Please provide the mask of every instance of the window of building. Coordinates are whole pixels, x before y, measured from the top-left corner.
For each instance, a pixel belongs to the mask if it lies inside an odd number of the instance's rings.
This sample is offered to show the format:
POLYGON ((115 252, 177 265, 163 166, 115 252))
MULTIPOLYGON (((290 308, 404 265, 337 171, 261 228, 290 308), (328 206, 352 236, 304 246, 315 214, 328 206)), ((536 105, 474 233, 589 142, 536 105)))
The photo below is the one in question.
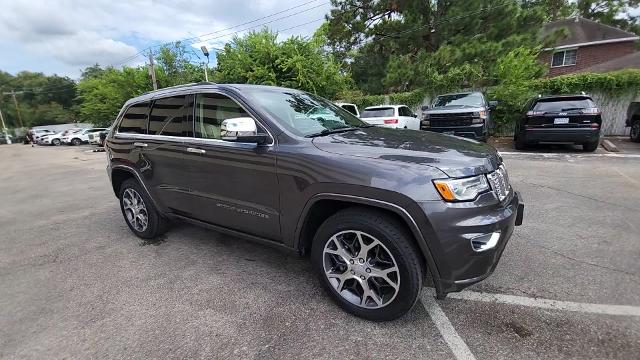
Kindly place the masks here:
POLYGON ((576 64, 577 56, 577 49, 566 50, 558 51, 553 53, 552 62, 551 66, 553 67, 568 66, 576 64))

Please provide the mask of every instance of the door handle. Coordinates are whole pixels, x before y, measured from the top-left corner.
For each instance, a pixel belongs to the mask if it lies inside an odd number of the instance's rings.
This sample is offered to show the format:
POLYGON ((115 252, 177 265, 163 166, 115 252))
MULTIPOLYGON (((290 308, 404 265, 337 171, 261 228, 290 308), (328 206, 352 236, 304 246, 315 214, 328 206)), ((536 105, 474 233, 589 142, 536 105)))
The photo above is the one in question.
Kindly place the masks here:
POLYGON ((206 153, 206 151, 202 149, 188 147, 187 150, 187 152, 202 154, 206 153))
POLYGON ((134 142, 133 146, 134 145, 136 147, 146 147, 149 145, 146 143, 138 142, 134 142))

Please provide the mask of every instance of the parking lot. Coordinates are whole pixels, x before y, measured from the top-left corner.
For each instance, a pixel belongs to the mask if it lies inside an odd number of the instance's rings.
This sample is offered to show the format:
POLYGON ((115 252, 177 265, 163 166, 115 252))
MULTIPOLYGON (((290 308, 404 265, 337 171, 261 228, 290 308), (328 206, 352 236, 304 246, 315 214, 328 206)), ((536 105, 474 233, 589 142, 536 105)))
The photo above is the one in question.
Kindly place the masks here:
POLYGON ((483 282, 438 302, 427 288, 421 300, 407 316, 389 323, 372 323, 344 313, 323 293, 307 259, 186 224, 176 224, 165 237, 153 243, 139 241, 127 228, 106 175, 106 154, 91 151, 92 147, 38 147, 8 145, 0 146, 0 358, 285 358, 308 359, 324 358, 545 359, 637 359, 640 347, 640 155, 628 151, 618 154, 572 152, 504 152, 513 186, 521 192, 526 202, 525 221, 515 232, 494 274, 483 282))

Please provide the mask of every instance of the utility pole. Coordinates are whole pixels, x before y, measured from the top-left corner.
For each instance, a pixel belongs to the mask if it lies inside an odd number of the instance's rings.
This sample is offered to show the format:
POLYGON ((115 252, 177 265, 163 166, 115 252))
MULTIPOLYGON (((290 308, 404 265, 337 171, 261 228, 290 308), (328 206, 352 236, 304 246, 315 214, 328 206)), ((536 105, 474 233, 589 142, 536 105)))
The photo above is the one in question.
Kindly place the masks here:
POLYGON ((157 90, 158 87, 157 86, 155 68, 154 61, 152 52, 153 51, 149 50, 149 56, 148 54, 149 60, 149 71, 151 76, 153 88, 155 90, 157 90))
POLYGON ((5 139, 7 143, 7 144, 11 144, 11 140, 10 140, 8 135, 6 126, 4 122, 4 120, 1 109, 0 110, 0 120, 2 124, 3 130, 4 136, 5 134, 5 139))
POLYGON ((24 91, 16 92, 13 90, 10 92, 4 92, 3 95, 11 95, 16 109, 19 122, 21 128, 24 127, 21 117, 20 109, 18 103, 16 96, 16 94, 22 94, 23 92, 24 91))

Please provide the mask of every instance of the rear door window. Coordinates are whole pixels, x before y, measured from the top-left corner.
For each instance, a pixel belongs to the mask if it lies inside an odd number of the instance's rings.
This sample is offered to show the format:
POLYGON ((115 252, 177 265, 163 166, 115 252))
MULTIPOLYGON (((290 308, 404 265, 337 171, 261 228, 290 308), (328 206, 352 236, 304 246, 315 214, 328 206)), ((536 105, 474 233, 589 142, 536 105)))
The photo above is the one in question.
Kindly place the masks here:
POLYGON ((149 118, 149 125, 148 134, 153 135, 178 136, 188 136, 188 130, 186 125, 186 108, 185 95, 181 95, 157 99, 154 103, 149 118))
POLYGON ((571 98, 567 99, 559 99, 539 100, 536 104, 533 109, 534 111, 549 112, 563 112, 576 111, 588 108, 592 108, 596 106, 591 99, 585 98, 576 98, 572 99, 571 98))
POLYGON ((399 110, 399 112, 400 116, 413 117, 413 113, 411 111, 408 107, 401 107, 399 110))
POLYGON ((365 109, 361 115, 362 118, 385 117, 388 117, 395 116, 395 109, 392 107, 384 107, 386 108, 365 109))
POLYGON ((129 107, 123 117, 118 130, 119 133, 146 134, 147 121, 148 117, 149 108, 150 102, 142 102, 140 103, 134 104, 129 107))

